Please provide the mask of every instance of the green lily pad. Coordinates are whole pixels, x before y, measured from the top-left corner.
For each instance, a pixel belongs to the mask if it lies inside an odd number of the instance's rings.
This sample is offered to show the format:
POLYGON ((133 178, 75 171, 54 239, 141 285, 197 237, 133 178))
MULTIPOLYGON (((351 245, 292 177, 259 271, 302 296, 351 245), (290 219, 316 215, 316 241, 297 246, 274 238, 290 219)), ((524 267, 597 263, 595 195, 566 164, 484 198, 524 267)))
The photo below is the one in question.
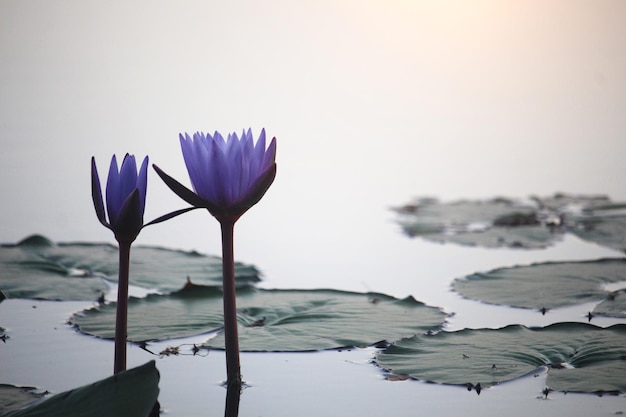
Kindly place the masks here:
MULTIPOLYGON (((400 300, 380 294, 368 294, 326 290, 263 290, 248 287, 239 290, 237 295, 240 347, 242 351, 309 351, 354 346, 368 346, 382 340, 392 340, 439 328, 445 320, 445 316, 439 309, 425 306, 411 298, 400 300)), ((221 329, 223 325, 223 304, 221 291, 217 288, 195 286, 169 295, 151 295, 141 299, 131 298, 129 305, 129 323, 128 336, 131 341, 159 340, 200 334, 221 329)), ((93 308, 73 316, 70 321, 83 332, 109 339, 114 337, 115 303, 93 308)), ((208 348, 223 348, 223 337, 219 335, 205 343, 208 348)))
POLYGON ((44 395, 44 393, 39 392, 35 387, 21 387, 5 384, 0 384, 0 415, 3 416, 12 411, 17 410, 41 399, 44 395))
POLYGON ((610 204, 598 205, 594 207, 587 207, 581 213, 571 216, 571 221, 568 230, 583 239, 591 241, 626 253, 626 204, 616 204, 610 204))
MULTIPOLYGON (((600 302, 610 296, 612 292, 605 289, 606 284, 625 282, 626 270, 626 260, 622 258, 577 262, 553 262, 498 269, 483 273, 476 273, 453 281, 452 288, 464 297, 492 304, 505 305, 514 307, 544 310, 596 301, 600 302)), ((597 314, 613 315, 611 311, 605 309, 602 313, 598 310, 597 314)))
POLYGON ((453 332, 440 332, 433 335, 420 335, 397 342, 377 355, 376 362, 383 368, 394 374, 407 375, 413 378, 442 384, 491 386, 529 374, 544 366, 550 366, 547 383, 548 387, 561 391, 598 392, 626 392, 626 379, 623 372, 626 362, 626 325, 618 324, 606 329, 583 323, 557 323, 544 328, 530 328, 514 325, 499 329, 464 330, 453 332))
MULTIPOLYGON (((44 237, 35 235, 15 245, 4 245, 0 247, 0 263, 3 273, 0 285, 7 298, 30 298, 60 300, 94 300, 109 289, 102 278, 112 281, 117 281, 119 260, 117 246, 97 243, 64 243, 54 244, 44 237)), ((222 277, 221 258, 197 253, 155 247, 136 245, 131 250, 130 280, 132 285, 167 292, 178 290, 189 276, 195 283, 220 285, 222 277)), ((248 285, 260 280, 260 273, 254 266, 236 263, 235 272, 238 285, 248 285)))
POLYGON ((400 215, 399 222, 406 234, 411 237, 419 236, 432 241, 443 243, 455 243, 469 246, 542 248, 551 244, 554 237, 549 230, 543 227, 537 217, 536 208, 510 199, 499 198, 485 201, 460 201, 448 203, 441 203, 435 199, 420 199, 415 202, 395 209, 400 215))
MULTIPOLYGON (((610 317, 626 318, 626 290, 619 291, 614 291, 609 293, 606 299, 596 306, 593 311, 593 314, 610 317)), ((625 284, 626 287, 626 281, 625 284)))
MULTIPOLYGON (((183 290, 166 295, 156 294, 149 294, 144 298, 130 297, 128 304, 128 341, 135 342, 162 340, 190 336, 207 333, 221 329, 223 325, 222 304, 222 292, 220 287, 193 286, 191 290, 183 290)), ((115 339, 115 320, 117 303, 113 302, 107 304, 95 306, 89 309, 74 314, 69 318, 69 323, 77 327, 81 332, 106 339, 115 339)), ((239 293, 245 293, 246 289, 241 289, 239 293)))
POLYGON ((148 417, 157 403, 159 375, 153 360, 146 364, 123 372, 94 383, 56 395, 30 407, 13 411, 5 415, 5 417, 33 417, 37 416, 56 417, 77 417, 81 416, 100 417, 118 416, 123 417, 148 417))
POLYGON ((479 200, 466 200, 447 203, 443 203, 431 198, 423 198, 394 209, 400 216, 398 221, 407 235, 411 237, 419 236, 437 242, 487 247, 544 248, 561 239, 564 232, 572 233, 584 239, 622 251, 626 250, 626 203, 613 203, 607 196, 575 196, 564 194, 555 194, 554 196, 542 198, 534 197, 524 200, 497 198, 483 201, 479 200))

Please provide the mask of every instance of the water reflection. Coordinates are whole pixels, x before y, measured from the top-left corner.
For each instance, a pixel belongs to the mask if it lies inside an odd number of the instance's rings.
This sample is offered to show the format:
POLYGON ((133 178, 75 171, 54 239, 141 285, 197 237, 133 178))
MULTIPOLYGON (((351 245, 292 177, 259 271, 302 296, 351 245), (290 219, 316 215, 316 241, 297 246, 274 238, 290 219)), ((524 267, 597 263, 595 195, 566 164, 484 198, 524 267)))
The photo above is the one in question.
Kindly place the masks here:
POLYGON ((238 417, 240 399, 242 387, 238 385, 234 384, 228 386, 226 395, 225 412, 225 417, 238 417))

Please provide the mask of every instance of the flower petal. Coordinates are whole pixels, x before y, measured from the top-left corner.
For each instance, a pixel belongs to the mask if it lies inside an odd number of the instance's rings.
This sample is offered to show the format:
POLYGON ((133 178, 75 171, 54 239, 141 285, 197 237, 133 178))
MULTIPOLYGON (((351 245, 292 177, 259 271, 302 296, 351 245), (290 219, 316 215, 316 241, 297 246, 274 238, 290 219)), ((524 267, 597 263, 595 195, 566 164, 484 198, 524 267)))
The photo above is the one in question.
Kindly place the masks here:
POLYGON ((92 157, 91 162, 91 180, 92 198, 97 217, 101 224, 110 229, 110 226, 106 219, 101 187, 99 176, 97 170, 95 159, 96 158, 92 157))
POLYGON ((122 202, 119 183, 120 179, 116 157, 114 154, 111 160, 107 181, 106 192, 106 202, 109 222, 112 226, 116 221, 122 202))
POLYGON ((143 226, 143 211, 140 210, 140 191, 136 188, 135 188, 121 206, 117 220, 113 227, 116 238, 119 242, 124 241, 129 242, 133 242, 143 226))
POLYGON ((214 209, 218 207, 204 199, 183 185, 160 169, 159 167, 153 164, 153 168, 169 188, 182 199, 195 207, 201 208, 214 209))
POLYGON ((270 143, 266 151, 265 152, 263 162, 263 168, 264 170, 268 168, 270 166, 275 163, 276 151, 276 138, 274 137, 270 143))
MULTIPOLYGON (((194 206, 206 208, 218 219, 236 219, 260 200, 274 180, 276 172, 275 156, 276 150, 276 141, 274 137, 266 150, 266 134, 263 128, 255 145, 251 128, 243 131, 239 137, 236 132, 228 134, 226 139, 216 130, 213 135, 197 132, 191 137, 187 133, 179 135, 183 155, 194 192, 187 188, 166 174, 155 165, 153 167, 168 186, 181 198, 194 206)), ((187 209, 162 216, 165 220, 181 213, 187 209)))
POLYGON ((231 209, 238 214, 237 218, 243 214, 250 208, 259 202, 265 194, 275 179, 277 168, 275 163, 264 172, 250 188, 244 198, 236 203, 231 209))
POLYGON ((143 161, 138 174, 137 178, 136 187, 139 191, 140 205, 140 209, 142 216, 145 211, 145 207, 147 191, 147 172, 149 159, 147 155, 143 161))
POLYGON ((119 195, 120 199, 118 208, 121 210, 121 206, 126 200, 137 186, 137 169, 135 157, 127 153, 124 158, 121 166, 119 176, 119 195))

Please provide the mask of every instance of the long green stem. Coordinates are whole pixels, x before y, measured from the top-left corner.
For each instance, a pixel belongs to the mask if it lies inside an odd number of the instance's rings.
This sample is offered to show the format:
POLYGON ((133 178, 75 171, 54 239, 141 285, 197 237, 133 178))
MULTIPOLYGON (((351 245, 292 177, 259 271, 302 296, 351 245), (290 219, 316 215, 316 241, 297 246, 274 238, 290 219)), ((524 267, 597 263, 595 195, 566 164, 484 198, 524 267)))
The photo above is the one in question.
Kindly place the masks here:
POLYGON ((239 346, 237 320, 236 295, 234 265, 234 251, 233 247, 234 233, 234 221, 225 220, 221 222, 222 241, 223 279, 223 292, 225 348, 227 371, 227 387, 240 386, 242 382, 240 371, 239 346))
POLYGON ((126 370, 127 328, 128 295, 129 279, 130 255, 131 242, 119 242, 119 264, 118 287, 115 335, 114 374, 126 370))

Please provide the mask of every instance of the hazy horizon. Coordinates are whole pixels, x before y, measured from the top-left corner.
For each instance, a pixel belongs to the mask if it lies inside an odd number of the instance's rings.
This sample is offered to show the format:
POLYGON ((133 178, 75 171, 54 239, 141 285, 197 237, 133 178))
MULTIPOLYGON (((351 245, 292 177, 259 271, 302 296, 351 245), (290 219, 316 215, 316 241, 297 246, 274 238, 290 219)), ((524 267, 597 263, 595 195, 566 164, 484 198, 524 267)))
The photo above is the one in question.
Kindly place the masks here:
MULTIPOLYGON (((237 223, 238 257, 254 262, 288 247, 318 259, 347 246, 364 252, 380 231, 393 228, 387 208, 424 195, 446 199, 550 195, 556 192, 606 194, 615 200, 626 200, 625 178, 626 133, 626 1, 480 1, 476 2, 376 1, 161 2, 128 2, 0 0, 0 146, 2 205, 0 212, 0 242, 14 242, 32 233, 41 233, 56 241, 113 241, 113 235, 97 222, 91 201, 89 179, 90 158, 95 155, 102 178, 113 154, 149 155, 151 161, 185 184, 189 184, 178 142, 179 132, 253 130, 255 137, 263 126, 270 137, 277 136, 278 177, 264 199, 237 223)), ((218 223, 206 213, 194 212, 165 224, 145 229, 136 242, 219 253, 218 223)), ((146 220, 185 206, 150 170, 146 220)))

